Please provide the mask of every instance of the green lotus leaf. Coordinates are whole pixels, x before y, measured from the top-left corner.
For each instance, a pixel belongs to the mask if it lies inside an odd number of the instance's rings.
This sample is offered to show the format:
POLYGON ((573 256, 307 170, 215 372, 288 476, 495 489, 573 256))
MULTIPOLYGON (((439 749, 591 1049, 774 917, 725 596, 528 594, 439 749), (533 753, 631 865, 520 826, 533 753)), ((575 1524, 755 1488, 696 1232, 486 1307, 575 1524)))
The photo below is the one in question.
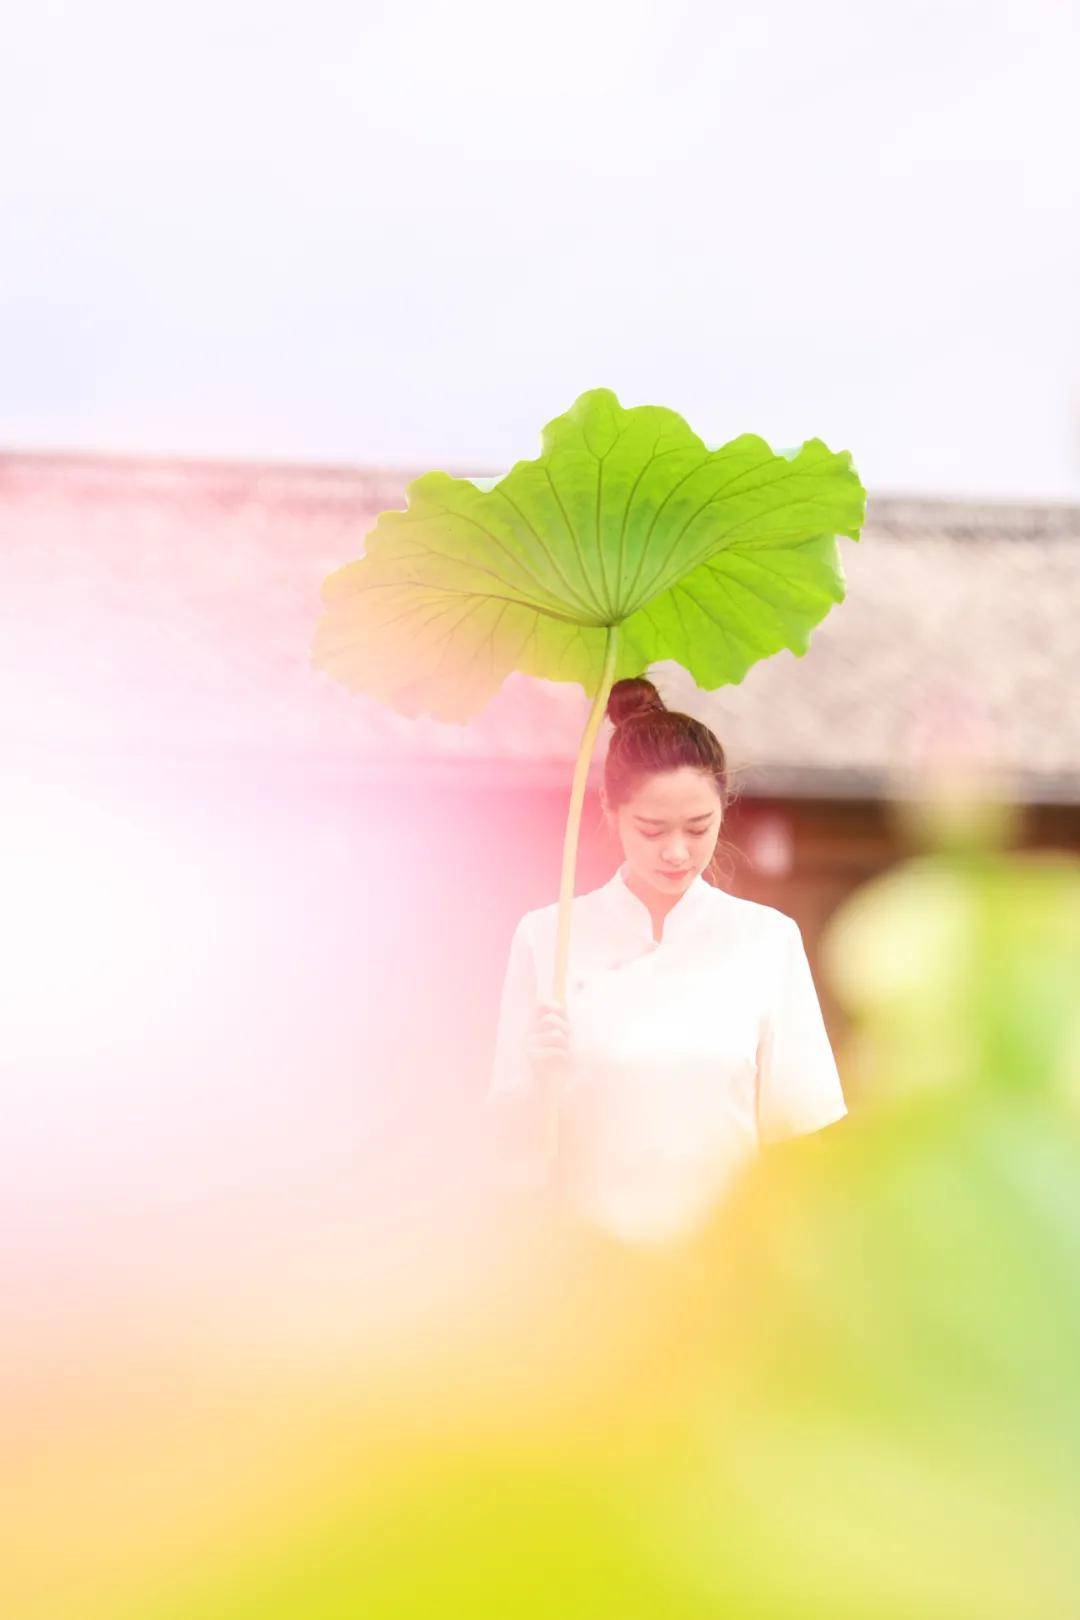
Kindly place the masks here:
POLYGON ((845 593, 836 535, 859 538, 866 495, 847 452, 832 452, 818 438, 781 454, 750 433, 710 450, 675 411, 654 405, 624 409, 609 389, 594 389, 544 428, 540 457, 517 463, 497 481, 429 472, 409 483, 406 510, 383 512, 367 538, 365 555, 327 576, 313 648, 314 661, 350 688, 373 694, 402 712, 464 722, 491 697, 511 671, 581 684, 590 695, 600 690, 613 627, 619 627, 610 679, 640 674, 652 662, 675 659, 706 689, 740 681, 755 662, 783 648, 803 655, 812 629, 845 593))

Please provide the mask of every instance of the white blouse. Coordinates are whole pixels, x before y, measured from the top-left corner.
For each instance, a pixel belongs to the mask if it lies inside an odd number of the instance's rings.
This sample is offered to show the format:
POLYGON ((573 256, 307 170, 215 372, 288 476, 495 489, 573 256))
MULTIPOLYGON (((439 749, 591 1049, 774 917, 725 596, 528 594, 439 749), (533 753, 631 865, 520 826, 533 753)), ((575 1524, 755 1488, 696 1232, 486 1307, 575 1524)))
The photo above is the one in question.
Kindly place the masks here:
MULTIPOLYGON (((678 1235, 698 1222, 760 1145, 823 1128, 847 1111, 798 924, 776 908, 734 897, 697 876, 668 913, 657 943, 648 907, 625 885, 625 865, 603 887, 574 898, 566 1004, 569 1033, 569 1071, 564 1116, 573 1122, 576 1148, 573 1196, 581 1213, 624 1238, 648 1240, 678 1235)), ((524 914, 514 931, 500 1003, 491 1086, 492 1096, 529 1087, 533 1078, 526 1045, 538 1003, 552 996, 558 907, 554 904, 524 914)))

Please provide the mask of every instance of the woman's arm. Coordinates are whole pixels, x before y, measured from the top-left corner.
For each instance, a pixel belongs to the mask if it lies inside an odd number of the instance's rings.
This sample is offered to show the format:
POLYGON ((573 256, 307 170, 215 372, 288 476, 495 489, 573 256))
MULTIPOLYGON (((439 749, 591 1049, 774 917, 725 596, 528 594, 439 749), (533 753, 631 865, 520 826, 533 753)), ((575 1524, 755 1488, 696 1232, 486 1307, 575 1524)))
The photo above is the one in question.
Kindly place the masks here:
POLYGON ((758 1052, 758 1132, 761 1143, 771 1143, 817 1130, 843 1117, 847 1111, 839 1077, 798 924, 785 915, 772 997, 764 1020, 758 1052))
POLYGON ((501 1161, 513 1164, 530 1179, 543 1178, 545 1147, 544 1110, 550 1085, 560 1083, 567 1060, 568 1030, 564 1009, 541 999, 528 915, 520 920, 512 938, 500 1001, 487 1104, 494 1114, 494 1142, 501 1161))
POLYGON ((527 916, 519 921, 512 937, 500 1000, 488 1097, 492 1101, 508 1096, 521 1095, 531 1089, 532 1073, 528 1044, 538 1002, 537 978, 527 916))

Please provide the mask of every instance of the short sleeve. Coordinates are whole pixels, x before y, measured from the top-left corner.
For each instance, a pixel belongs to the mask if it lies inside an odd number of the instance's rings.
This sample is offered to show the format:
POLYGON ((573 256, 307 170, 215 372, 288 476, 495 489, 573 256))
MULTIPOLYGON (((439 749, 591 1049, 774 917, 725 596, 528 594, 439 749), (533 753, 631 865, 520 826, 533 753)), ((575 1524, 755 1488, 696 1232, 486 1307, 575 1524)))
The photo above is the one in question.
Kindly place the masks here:
POLYGON ((499 1007, 489 1097, 529 1089, 532 1077, 527 1048, 527 1041, 537 1003, 537 978, 527 916, 518 922, 511 941, 499 1007))
POLYGON ((847 1111, 838 1073, 798 924, 787 916, 779 950, 773 991, 764 1017, 758 1051, 757 1115, 759 1140, 767 1144, 814 1131, 843 1117, 847 1111))

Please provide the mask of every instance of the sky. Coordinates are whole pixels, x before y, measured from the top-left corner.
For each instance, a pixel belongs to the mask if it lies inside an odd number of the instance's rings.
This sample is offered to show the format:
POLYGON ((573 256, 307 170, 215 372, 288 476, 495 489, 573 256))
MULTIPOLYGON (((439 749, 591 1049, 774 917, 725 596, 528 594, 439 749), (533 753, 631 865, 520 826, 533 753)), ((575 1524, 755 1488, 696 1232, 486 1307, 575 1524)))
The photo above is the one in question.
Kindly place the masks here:
POLYGON ((189 0, 177 8, 104 0, 90 6, 39 0, 9 20, 0 72, 0 451, 48 449, 497 471, 539 451, 540 428, 588 387, 613 387, 624 405, 659 402, 679 410, 710 445, 752 430, 782 449, 816 436, 851 452, 871 492, 1080 499, 1080 9, 1073 0, 760 1, 752 6, 685 0, 550 0, 535 8, 494 0, 350 0, 189 0))

